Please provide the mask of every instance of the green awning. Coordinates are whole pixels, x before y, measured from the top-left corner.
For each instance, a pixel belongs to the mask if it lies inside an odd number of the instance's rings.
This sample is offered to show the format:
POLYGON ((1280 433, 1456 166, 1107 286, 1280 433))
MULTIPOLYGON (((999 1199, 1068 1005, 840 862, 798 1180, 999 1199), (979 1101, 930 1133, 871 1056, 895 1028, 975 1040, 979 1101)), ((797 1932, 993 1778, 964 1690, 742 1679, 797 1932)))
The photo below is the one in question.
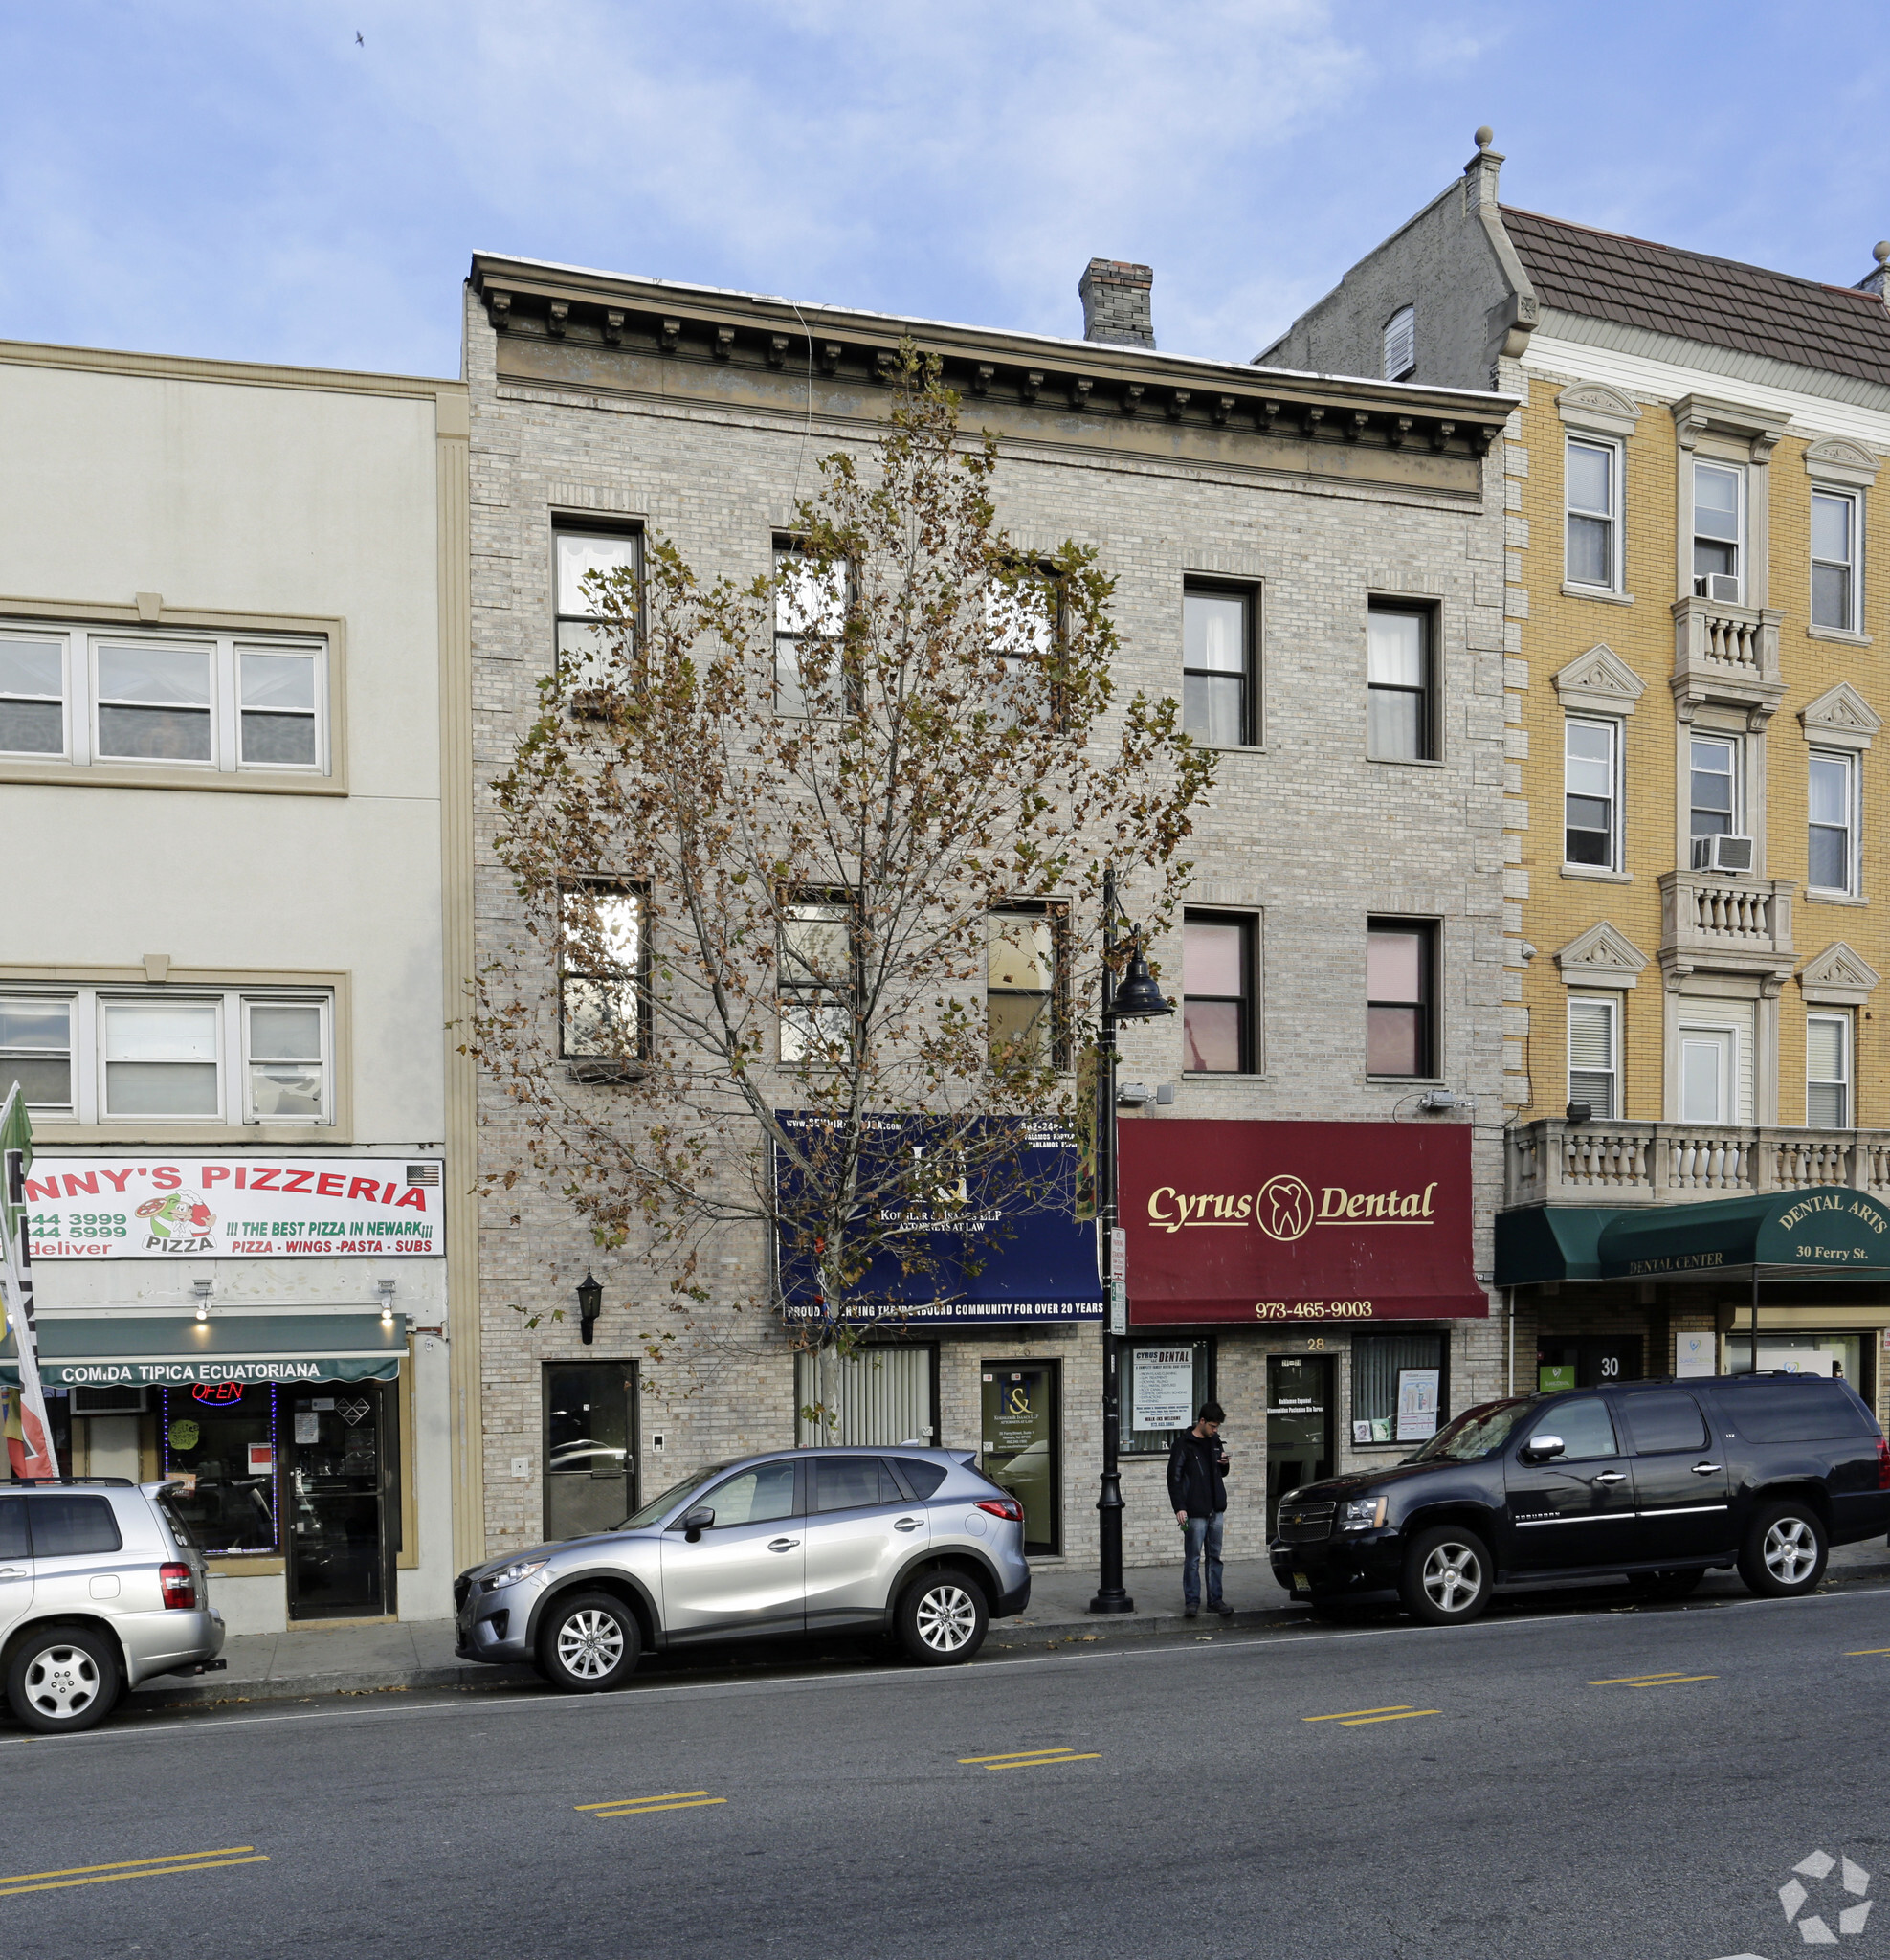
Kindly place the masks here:
MULTIPOLYGON (((395 1379, 407 1348, 407 1317, 397 1313, 385 1323, 379 1313, 275 1315, 213 1314, 211 1318, 122 1316, 74 1319, 41 1315, 36 1325, 42 1383, 54 1389, 84 1385, 179 1386, 202 1383, 287 1383, 395 1379)), ((11 1330, 0 1344, 0 1382, 18 1381, 17 1349, 11 1330)))
POLYGON ((1536 1206, 1499 1212, 1496 1220, 1496 1283, 1503 1286, 1577 1280, 1711 1279, 1720 1274, 1762 1269, 1776 1277, 1854 1275, 1880 1279, 1890 1274, 1890 1208, 1868 1193, 1845 1188, 1818 1188, 1697 1203, 1638 1207, 1536 1206))

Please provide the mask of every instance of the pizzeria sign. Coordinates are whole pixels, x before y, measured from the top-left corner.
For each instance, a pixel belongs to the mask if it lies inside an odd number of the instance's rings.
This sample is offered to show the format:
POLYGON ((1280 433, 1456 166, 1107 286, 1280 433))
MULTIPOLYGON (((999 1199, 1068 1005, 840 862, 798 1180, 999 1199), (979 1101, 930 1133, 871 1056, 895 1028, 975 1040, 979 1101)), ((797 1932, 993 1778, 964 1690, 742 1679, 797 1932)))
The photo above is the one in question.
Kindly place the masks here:
POLYGON ((27 1240, 33 1260, 270 1257, 443 1256, 443 1161, 437 1157, 123 1156, 99 1154, 69 1157, 36 1156, 24 1183, 27 1240))

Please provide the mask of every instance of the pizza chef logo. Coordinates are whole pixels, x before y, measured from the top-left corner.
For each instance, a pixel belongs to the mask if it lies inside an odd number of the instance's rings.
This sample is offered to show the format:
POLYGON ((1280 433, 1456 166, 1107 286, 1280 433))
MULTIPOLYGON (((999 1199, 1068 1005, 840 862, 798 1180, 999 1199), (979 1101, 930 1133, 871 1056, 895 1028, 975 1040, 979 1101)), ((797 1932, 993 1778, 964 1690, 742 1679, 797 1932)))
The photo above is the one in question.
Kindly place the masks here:
POLYGON ((1261 1188, 1257 1197, 1256 1221, 1267 1235, 1277 1240, 1290 1242, 1302 1236, 1312 1224, 1315 1209, 1312 1192, 1302 1180, 1293 1174, 1279 1174, 1271 1178, 1261 1188))
POLYGON ((176 1190, 145 1201, 137 1208, 137 1215, 146 1221, 150 1234, 158 1239, 208 1237, 214 1229, 216 1219, 200 1194, 191 1192, 176 1190))

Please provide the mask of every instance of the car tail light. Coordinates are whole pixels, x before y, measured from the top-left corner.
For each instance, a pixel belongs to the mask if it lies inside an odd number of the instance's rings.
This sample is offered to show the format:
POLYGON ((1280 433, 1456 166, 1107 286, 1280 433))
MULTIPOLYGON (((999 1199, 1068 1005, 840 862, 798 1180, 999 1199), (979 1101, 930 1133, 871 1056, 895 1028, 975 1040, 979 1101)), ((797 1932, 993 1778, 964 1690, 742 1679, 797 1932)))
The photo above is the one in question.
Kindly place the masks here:
POLYGON ((161 1566, 160 1576, 165 1608, 194 1610, 197 1603, 195 1579, 190 1567, 182 1563, 168 1563, 161 1566))
POLYGON ((1890 1490, 1890 1441, 1880 1437, 1878 1444, 1879 1477, 1879 1490, 1890 1490))
POLYGON ((1022 1524, 1024 1515, 1021 1504, 1013 1499, 1006 1498, 978 1501, 976 1508, 1006 1521, 1022 1524))

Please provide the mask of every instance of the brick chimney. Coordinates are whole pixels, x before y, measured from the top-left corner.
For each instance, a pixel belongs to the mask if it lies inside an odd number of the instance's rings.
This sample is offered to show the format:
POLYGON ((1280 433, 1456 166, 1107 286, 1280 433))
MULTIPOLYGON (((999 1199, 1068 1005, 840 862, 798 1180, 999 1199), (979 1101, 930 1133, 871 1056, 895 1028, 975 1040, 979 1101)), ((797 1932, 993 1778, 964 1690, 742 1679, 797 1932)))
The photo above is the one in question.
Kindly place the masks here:
POLYGON ((1152 270, 1150 266, 1093 257, 1078 285, 1084 312, 1084 340, 1155 348, 1151 310, 1152 270))
POLYGON ((1872 272, 1857 283, 1857 289, 1873 293, 1890 308, 1890 240, 1879 240, 1874 248, 1875 266, 1872 272))

